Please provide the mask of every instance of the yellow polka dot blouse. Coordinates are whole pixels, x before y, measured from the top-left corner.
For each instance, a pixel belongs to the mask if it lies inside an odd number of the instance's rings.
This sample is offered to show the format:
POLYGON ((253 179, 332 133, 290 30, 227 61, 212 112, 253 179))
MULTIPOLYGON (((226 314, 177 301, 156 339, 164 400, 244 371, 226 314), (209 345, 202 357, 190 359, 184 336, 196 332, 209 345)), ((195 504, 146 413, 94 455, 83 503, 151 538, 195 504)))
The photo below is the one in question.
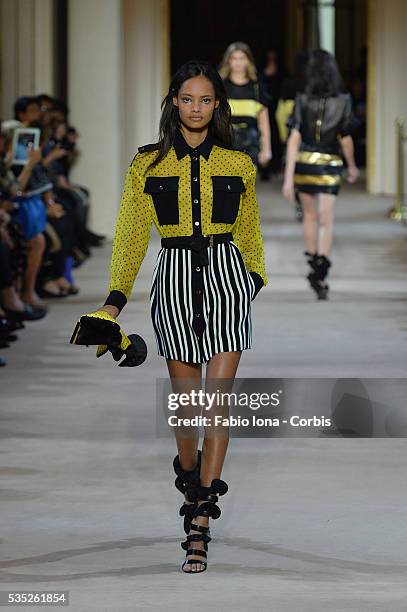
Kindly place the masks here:
MULTIPOLYGON (((186 155, 179 159, 173 145, 163 160, 149 170, 149 165, 157 155, 157 151, 147 146, 139 149, 127 172, 115 232, 111 259, 109 293, 119 291, 128 299, 131 293, 135 279, 148 247, 151 227, 155 225, 161 237, 190 236, 194 233, 192 208, 193 204, 191 184, 191 157, 186 155)), ((249 272, 255 272, 261 277, 263 284, 267 284, 263 242, 260 225, 259 208, 255 192, 256 169, 248 154, 214 144, 206 157, 200 155, 199 172, 201 230, 203 235, 231 232, 249 272)))

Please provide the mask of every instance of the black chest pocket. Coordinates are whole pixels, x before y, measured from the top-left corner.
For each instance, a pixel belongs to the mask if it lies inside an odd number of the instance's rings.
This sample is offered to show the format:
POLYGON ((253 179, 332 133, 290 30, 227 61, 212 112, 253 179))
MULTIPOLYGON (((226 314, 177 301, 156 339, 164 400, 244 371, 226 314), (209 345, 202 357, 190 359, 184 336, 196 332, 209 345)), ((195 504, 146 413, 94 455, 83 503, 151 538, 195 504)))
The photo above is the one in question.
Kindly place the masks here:
POLYGON ((179 224, 179 218, 178 191, 179 176, 171 177, 147 177, 144 188, 144 192, 150 194, 152 197, 159 225, 179 224))
POLYGON ((219 223, 234 224, 238 213, 241 194, 246 191, 242 176, 212 176, 213 192, 212 223, 219 223))

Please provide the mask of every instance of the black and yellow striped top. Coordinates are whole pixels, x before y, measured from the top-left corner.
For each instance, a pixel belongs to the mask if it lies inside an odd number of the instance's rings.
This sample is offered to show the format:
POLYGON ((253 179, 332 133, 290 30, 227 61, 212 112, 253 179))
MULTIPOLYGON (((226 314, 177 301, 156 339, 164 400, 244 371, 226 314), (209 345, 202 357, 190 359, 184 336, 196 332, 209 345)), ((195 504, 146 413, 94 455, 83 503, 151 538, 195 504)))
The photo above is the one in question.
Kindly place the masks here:
POLYGON ((243 127, 252 127, 257 128, 258 115, 268 105, 268 96, 263 83, 250 80, 245 85, 236 84, 227 78, 224 82, 229 104, 231 108, 232 116, 232 122, 235 126, 240 124, 243 127))
POLYGON ((263 241, 260 226, 259 206, 256 197, 256 169, 248 154, 228 148, 210 135, 195 149, 191 149, 178 129, 173 145, 164 159, 149 170, 149 165, 157 155, 157 144, 140 147, 127 172, 115 232, 110 267, 109 296, 105 303, 115 304, 121 310, 130 296, 135 279, 147 249, 152 225, 155 225, 161 237, 204 235, 232 232, 234 240, 242 254, 246 267, 260 286, 267 284, 263 241), (191 161, 199 159, 199 171, 197 176, 191 176, 191 161))

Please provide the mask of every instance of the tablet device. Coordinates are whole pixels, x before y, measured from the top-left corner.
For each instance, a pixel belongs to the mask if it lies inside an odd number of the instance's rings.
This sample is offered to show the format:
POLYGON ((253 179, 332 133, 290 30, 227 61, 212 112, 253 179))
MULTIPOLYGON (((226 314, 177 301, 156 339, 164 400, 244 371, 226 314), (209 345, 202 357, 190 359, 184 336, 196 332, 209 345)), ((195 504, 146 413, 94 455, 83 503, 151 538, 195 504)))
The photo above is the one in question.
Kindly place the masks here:
POLYGON ((40 140, 40 128, 15 128, 13 135, 12 153, 13 155, 12 163, 16 165, 23 165, 27 164, 28 158, 29 144, 34 148, 38 148, 40 140))

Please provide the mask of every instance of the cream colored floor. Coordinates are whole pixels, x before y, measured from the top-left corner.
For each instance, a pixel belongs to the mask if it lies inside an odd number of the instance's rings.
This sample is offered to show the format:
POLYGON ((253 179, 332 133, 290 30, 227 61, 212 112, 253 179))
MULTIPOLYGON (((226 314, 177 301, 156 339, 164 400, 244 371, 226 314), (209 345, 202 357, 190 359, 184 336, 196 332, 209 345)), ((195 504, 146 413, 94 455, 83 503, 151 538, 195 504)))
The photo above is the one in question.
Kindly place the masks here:
MULTIPOLYGON (((180 495, 173 486, 172 459, 176 451, 173 439, 156 437, 155 379, 166 375, 165 363, 157 354, 147 307, 149 285, 158 242, 154 239, 135 287, 133 299, 121 317, 124 329, 144 335, 149 347, 148 363, 136 369, 118 369, 107 356, 97 361, 93 350, 67 344, 78 316, 99 306, 106 295, 109 248, 95 249, 92 259, 77 272, 81 294, 55 304, 46 320, 28 324, 18 343, 6 352, 8 366, 0 371, 1 405, 1 515, 0 590, 69 590, 71 610, 82 611, 231 610, 275 612, 406 611, 407 586, 406 489, 407 453, 405 439, 232 439, 223 475, 231 490, 220 502, 223 516, 212 524, 213 540, 209 546, 209 570, 200 576, 188 577, 178 571, 184 555, 179 545, 183 534, 179 516, 180 495)), ((384 219, 390 200, 368 197, 358 190, 346 189, 338 203, 329 303, 317 303, 305 282, 300 225, 293 220, 292 210, 280 197, 276 187, 259 185, 270 281, 253 305, 254 348, 242 355, 240 377, 329 378, 405 378, 407 359, 406 331, 407 259, 406 229, 384 219)))

